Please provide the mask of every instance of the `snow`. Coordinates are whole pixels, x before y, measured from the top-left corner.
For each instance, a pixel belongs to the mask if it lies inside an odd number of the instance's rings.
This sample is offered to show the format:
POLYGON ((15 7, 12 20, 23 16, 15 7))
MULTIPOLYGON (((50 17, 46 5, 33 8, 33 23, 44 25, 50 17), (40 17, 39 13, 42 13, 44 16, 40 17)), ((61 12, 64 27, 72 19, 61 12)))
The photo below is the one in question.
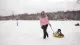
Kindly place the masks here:
POLYGON ((0 45, 80 45, 80 26, 75 26, 76 23, 80 23, 80 21, 50 21, 51 24, 54 31, 56 32, 58 28, 59 30, 59 27, 62 31, 62 33, 66 36, 63 38, 59 38, 53 37, 52 33, 53 33, 49 25, 47 29, 47 30, 49 34, 49 38, 45 39, 43 39, 43 32, 40 26, 39 20, 33 21, 35 20, 21 20, 17 21, 19 22, 19 24, 17 27, 17 22, 15 19, 14 21, 10 20, 8 21, 0 21, 0 45))

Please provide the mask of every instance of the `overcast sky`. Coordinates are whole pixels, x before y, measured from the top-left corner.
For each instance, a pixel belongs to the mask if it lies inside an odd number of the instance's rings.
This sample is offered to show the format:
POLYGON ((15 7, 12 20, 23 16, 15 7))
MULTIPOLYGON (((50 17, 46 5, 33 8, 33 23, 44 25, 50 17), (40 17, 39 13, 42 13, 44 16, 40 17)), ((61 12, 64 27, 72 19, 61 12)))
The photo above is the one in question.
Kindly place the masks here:
POLYGON ((0 15, 4 15, 3 16, 12 14, 12 11, 14 11, 14 14, 29 13, 38 13, 44 10, 46 12, 53 12, 60 11, 73 10, 79 10, 80 8, 80 4, 78 4, 77 5, 76 0, 0 0, 0 15))

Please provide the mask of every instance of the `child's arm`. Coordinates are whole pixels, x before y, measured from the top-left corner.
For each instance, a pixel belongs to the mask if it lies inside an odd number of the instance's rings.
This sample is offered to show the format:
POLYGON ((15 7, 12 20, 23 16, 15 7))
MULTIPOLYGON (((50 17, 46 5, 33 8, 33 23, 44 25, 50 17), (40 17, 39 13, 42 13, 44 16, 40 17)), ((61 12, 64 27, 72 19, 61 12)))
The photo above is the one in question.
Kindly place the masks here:
MULTIPOLYGON (((49 24, 51 27, 50 21, 49 24)), ((46 14, 47 19, 48 17, 46 14)), ((48 19, 48 20, 49 20, 50 19, 48 19)))

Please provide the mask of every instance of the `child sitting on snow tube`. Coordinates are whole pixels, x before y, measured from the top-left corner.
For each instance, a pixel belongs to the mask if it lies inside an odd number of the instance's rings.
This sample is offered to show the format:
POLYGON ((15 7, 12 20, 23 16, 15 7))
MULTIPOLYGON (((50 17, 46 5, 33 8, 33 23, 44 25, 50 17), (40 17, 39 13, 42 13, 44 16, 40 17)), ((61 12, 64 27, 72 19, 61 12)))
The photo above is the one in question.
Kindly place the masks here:
POLYGON ((60 38, 64 37, 65 36, 61 33, 61 29, 57 29, 59 30, 55 33, 54 32, 54 36, 60 38))

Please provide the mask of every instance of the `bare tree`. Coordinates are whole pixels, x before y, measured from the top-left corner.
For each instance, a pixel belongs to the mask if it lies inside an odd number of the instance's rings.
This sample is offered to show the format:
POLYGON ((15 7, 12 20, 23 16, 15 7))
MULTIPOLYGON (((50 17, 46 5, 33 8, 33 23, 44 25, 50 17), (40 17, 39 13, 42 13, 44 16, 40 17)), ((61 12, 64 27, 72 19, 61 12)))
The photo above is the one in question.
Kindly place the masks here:
POLYGON ((78 5, 80 2, 80 0, 77 0, 78 5))

